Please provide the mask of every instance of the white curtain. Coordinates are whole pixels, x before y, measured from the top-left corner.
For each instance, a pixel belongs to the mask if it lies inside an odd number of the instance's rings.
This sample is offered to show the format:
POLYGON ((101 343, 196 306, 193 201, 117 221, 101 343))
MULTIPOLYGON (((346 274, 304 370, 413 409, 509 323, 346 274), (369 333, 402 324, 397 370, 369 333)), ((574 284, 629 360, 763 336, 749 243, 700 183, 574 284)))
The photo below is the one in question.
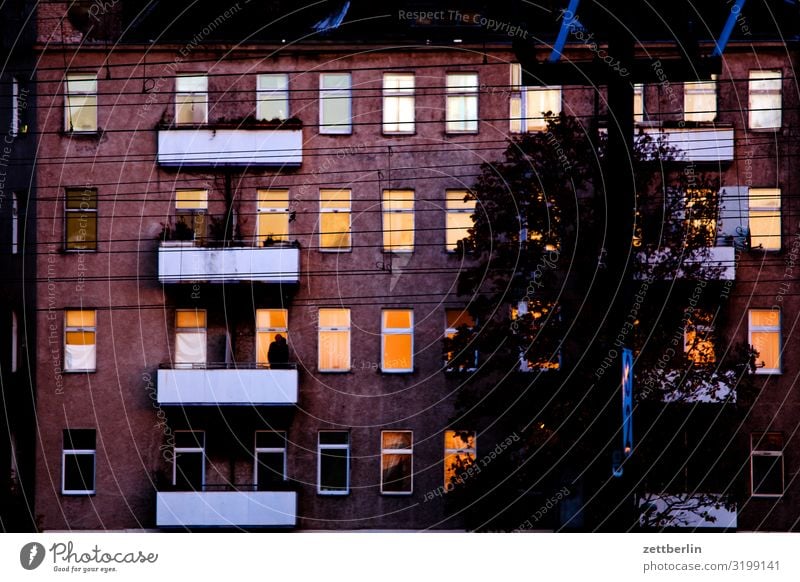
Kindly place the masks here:
POLYGON ((65 346, 65 370, 96 370, 96 345, 68 345, 65 346))
POLYGON ((180 332, 176 334, 175 355, 175 364, 206 364, 206 334, 203 332, 180 332))

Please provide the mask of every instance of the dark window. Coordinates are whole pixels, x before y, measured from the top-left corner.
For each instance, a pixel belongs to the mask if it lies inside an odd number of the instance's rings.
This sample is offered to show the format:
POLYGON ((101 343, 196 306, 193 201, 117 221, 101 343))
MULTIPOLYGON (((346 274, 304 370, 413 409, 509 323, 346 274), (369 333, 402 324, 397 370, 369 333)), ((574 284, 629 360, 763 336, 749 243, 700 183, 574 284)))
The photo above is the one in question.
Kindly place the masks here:
POLYGON ((96 189, 85 188, 87 189, 66 189, 65 216, 65 249, 73 251, 97 251, 97 193, 96 189))
POLYGON ((62 477, 62 494, 91 494, 95 492, 96 431, 92 429, 64 429, 63 434, 62 477))

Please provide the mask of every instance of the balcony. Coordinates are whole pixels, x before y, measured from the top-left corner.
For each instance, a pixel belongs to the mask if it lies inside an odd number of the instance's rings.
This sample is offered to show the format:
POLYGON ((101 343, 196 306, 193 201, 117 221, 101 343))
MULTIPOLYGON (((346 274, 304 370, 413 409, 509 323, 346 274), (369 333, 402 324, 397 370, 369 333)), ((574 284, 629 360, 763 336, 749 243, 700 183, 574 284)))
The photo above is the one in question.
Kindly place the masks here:
POLYGON ((734 280, 736 268, 736 248, 732 246, 714 246, 688 252, 684 255, 677 255, 670 249, 662 248, 648 254, 639 252, 638 259, 644 263, 648 264, 647 272, 637 275, 640 279, 645 278, 649 275, 658 280, 687 278, 709 280, 734 280))
POLYGON ((157 493, 156 508, 156 526, 161 527, 180 527, 195 528, 218 527, 293 527, 296 523, 297 493, 293 491, 257 491, 236 490, 232 491, 161 491, 157 493))
POLYGON ((302 163, 303 144, 302 131, 297 124, 288 122, 278 125, 268 123, 224 124, 212 126, 188 127, 163 127, 158 129, 158 152, 157 157, 159 165, 169 167, 208 167, 231 166, 264 167, 299 167, 302 163))
POLYGON ((696 528, 733 529, 737 528, 737 509, 735 504, 727 499, 724 495, 716 493, 689 493, 667 494, 646 493, 638 498, 638 506, 641 512, 640 525, 649 528, 696 528))
POLYGON ((666 146, 675 149, 678 161, 689 162, 732 162, 734 158, 734 128, 715 126, 709 127, 673 127, 660 125, 653 126, 640 125, 643 133, 666 146))
POLYGON ((298 404, 298 373, 294 365, 287 369, 271 369, 264 367, 249 367, 245 364, 223 364, 188 365, 184 368, 163 368, 158 370, 157 379, 157 400, 161 406, 286 406, 298 404))
POLYGON ((164 284, 179 283, 223 283, 252 282, 282 284, 295 284, 299 282, 299 268, 300 252, 298 248, 283 246, 262 247, 248 246, 202 247, 190 242, 167 242, 160 245, 158 252, 158 271, 159 281, 164 284))
POLYGON ((736 375, 734 371, 718 372, 714 371, 709 374, 694 374, 693 370, 669 369, 653 369, 638 373, 636 382, 640 387, 640 398, 659 401, 667 403, 702 404, 713 404, 736 403, 736 375))

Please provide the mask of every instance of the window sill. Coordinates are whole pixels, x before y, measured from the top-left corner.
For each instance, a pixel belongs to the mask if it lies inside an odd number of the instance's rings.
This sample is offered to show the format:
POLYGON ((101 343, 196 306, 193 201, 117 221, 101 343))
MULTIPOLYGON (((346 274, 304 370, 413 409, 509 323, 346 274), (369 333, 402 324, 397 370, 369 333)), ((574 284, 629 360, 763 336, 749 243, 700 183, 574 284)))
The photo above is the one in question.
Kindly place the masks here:
POLYGON ((781 375, 783 374, 782 370, 778 369, 755 369, 757 370, 753 373, 756 375, 781 375))
POLYGON ((352 253, 353 251, 352 247, 350 248, 343 248, 339 249, 333 248, 319 248, 319 253, 334 254, 352 253))
POLYGON ((479 130, 472 130, 456 131, 446 130, 445 133, 446 136, 457 136, 462 135, 473 136, 479 134, 479 130))
POLYGON ((757 494, 754 493, 749 497, 753 498, 758 499, 781 499, 784 495, 783 493, 779 494, 757 494))
POLYGON ((97 253, 99 249, 70 249, 62 246, 61 253, 64 254, 88 254, 97 253))
POLYGON ((321 128, 318 135, 325 136, 330 136, 334 137, 337 136, 352 136, 353 134, 352 129, 345 131, 323 131, 321 128))
POLYGON ((382 131, 382 136, 387 137, 393 137, 414 136, 418 133, 416 131, 400 132, 388 132, 390 131, 382 131))
POLYGON ((96 495, 96 491, 61 491, 61 495, 65 497, 90 497, 96 495))
POLYGON ((784 128, 781 126, 777 127, 763 128, 756 128, 748 127, 746 131, 757 133, 775 133, 779 132, 784 128))
POLYGON ((409 369, 395 370, 386 370, 381 368, 377 368, 379 373, 385 375, 393 375, 412 374, 416 372, 416 368, 409 369))
POLYGON ((380 494, 381 496, 392 497, 406 497, 411 496, 413 495, 413 491, 405 492, 387 492, 381 491, 380 494))
POLYGON ((350 491, 342 492, 327 492, 317 491, 317 495, 320 497, 340 497, 338 498, 346 497, 350 495, 350 491))
POLYGON ((349 369, 343 370, 336 370, 318 369, 317 371, 322 374, 332 374, 337 375, 352 374, 354 369, 350 368, 349 369))
POLYGON ((97 371, 96 369, 78 370, 68 370, 62 369, 61 372, 63 374, 79 374, 96 373, 97 371))
POLYGON ((78 131, 66 129, 62 130, 62 135, 66 137, 74 138, 89 139, 95 139, 99 138, 104 134, 103 130, 98 128, 97 130, 91 131, 78 131))

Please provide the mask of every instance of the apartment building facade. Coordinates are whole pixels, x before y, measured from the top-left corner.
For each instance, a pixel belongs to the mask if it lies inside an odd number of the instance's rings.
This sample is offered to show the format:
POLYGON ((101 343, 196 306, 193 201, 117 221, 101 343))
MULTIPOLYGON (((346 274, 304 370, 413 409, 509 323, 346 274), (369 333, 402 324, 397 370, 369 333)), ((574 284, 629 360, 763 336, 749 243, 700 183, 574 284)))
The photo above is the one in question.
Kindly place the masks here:
MULTIPOLYGON (((510 134, 543 129, 542 111, 563 112, 584 119, 606 115, 591 86, 524 87, 510 40, 393 45, 324 42, 238 44, 203 41, 216 24, 245 17, 235 4, 217 12, 187 40, 117 44, 92 39, 64 4, 49 3, 38 14, 36 214, 36 518, 39 529, 187 529, 407 530, 464 528, 461 516, 450 517, 440 496, 459 461, 482 456, 481 427, 459 425, 441 343, 463 320, 468 299, 454 294, 455 279, 467 258, 456 250, 477 205, 463 200, 483 162, 498 159, 510 134)), ((749 45, 730 48, 716 83, 644 85, 637 94, 641 130, 664 136, 692 162, 722 174, 723 206, 714 258, 726 266, 719 293, 730 287, 728 338, 757 346, 759 393, 735 444, 748 454, 742 470, 748 489, 731 528, 771 530, 797 529, 796 439, 797 409, 790 335, 799 308, 790 288, 794 277, 792 154, 798 95, 791 81, 792 57, 781 45, 763 43, 755 64, 749 45)), ((111 5, 101 28, 113 38, 125 26, 109 23, 121 15, 111 5)))

